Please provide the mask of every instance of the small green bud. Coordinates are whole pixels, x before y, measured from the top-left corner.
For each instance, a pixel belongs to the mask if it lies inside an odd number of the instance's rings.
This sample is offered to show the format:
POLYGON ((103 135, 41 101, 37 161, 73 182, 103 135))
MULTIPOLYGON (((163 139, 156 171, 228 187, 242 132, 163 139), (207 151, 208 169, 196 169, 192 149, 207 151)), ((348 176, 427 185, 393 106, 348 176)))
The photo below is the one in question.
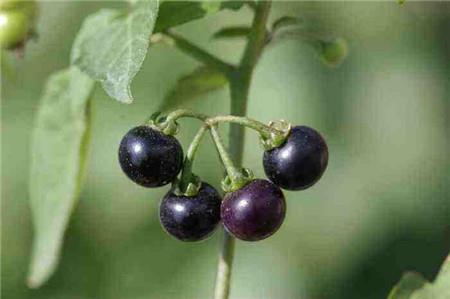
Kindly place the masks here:
POLYGON ((346 41, 342 38, 337 38, 330 41, 321 41, 321 44, 319 56, 320 60, 326 65, 330 67, 337 67, 343 62, 346 57, 348 53, 348 46, 346 41))
POLYGON ((30 26, 29 19, 24 13, 12 11, 10 12, 0 12, 0 45, 2 49, 12 49, 18 46, 22 43, 26 41, 29 36, 30 30, 30 26))

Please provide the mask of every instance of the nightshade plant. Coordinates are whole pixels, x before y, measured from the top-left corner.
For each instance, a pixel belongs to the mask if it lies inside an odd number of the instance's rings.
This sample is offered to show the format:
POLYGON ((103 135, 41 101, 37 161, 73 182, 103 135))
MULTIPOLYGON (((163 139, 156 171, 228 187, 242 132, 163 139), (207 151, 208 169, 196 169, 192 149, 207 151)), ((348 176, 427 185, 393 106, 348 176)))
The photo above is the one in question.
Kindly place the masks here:
MULTIPOLYGON (((30 198, 34 229, 34 238, 28 282, 30 287, 40 287, 51 275, 57 266, 64 233, 81 187, 89 141, 90 105, 95 84, 99 83, 110 97, 122 103, 133 103, 130 85, 154 43, 162 43, 171 45, 200 62, 199 68, 179 80, 161 108, 166 114, 155 113, 149 121, 131 129, 119 145, 119 162, 123 170, 131 180, 144 187, 156 187, 171 183, 172 187, 161 202, 160 213, 161 224, 168 233, 183 241, 197 241, 205 238, 213 232, 221 220, 225 227, 219 259, 214 297, 218 299, 228 298, 235 237, 249 241, 261 240, 276 232, 285 218, 286 204, 281 188, 298 190, 309 187, 318 180, 327 166, 328 150, 323 138, 313 129, 293 126, 281 120, 267 125, 246 117, 249 89, 255 67, 265 48, 287 39, 297 39, 310 45, 324 65, 335 67, 341 63, 347 54, 347 46, 342 38, 326 37, 303 27, 304 21, 292 16, 281 16, 269 24, 270 1, 208 1, 188 2, 183 1, 129 0, 123 9, 103 9, 87 17, 74 40, 69 67, 54 74, 49 79, 41 101, 32 138, 32 151, 30 177, 30 198), (253 19, 248 25, 222 28, 213 35, 214 39, 243 38, 246 42, 239 64, 231 64, 202 49, 175 31, 173 27, 225 10, 235 11, 244 8, 252 11, 253 19), (201 139, 208 131, 211 135, 227 174, 221 186, 225 193, 223 200, 218 190, 192 173, 193 161, 201 139), (201 113, 177 109, 181 102, 228 85, 231 95, 229 115, 207 116, 201 113), (251 171, 242 167, 244 136, 243 126, 256 130, 265 149, 264 168, 270 180, 254 178, 251 171), (182 147, 175 138, 181 117, 194 117, 201 121, 201 127, 183 157, 182 147), (230 123, 228 147, 223 142, 217 127, 223 123, 230 123), (291 164, 299 168, 294 172, 290 171, 291 164)), ((1 49, 8 50, 24 44, 35 29, 35 1, 1 0, 0 18, 14 20, 0 25, 1 49), (22 17, 16 17, 19 10, 22 17)))
POLYGON ((286 209, 285 199, 280 187, 287 189, 296 190, 308 188, 318 180, 325 170, 328 160, 328 151, 326 143, 319 133, 310 128, 302 126, 291 127, 286 121, 272 122, 269 126, 249 118, 229 115, 212 117, 186 110, 180 109, 163 116, 156 113, 147 124, 133 128, 123 138, 119 147, 119 162, 125 174, 133 181, 145 187, 158 187, 172 182, 172 188, 162 201, 160 208, 160 221, 168 233, 181 240, 188 241, 197 241, 203 239, 212 232, 220 219, 229 233, 239 239, 247 241, 257 241, 267 238, 276 232, 284 220, 286 209), (254 178, 251 170, 235 166, 221 139, 217 126, 224 121, 256 130, 260 135, 261 142, 266 151, 264 155, 264 165, 271 181, 254 178), (221 201, 218 191, 192 173, 192 165, 200 142, 207 130, 209 130, 227 174, 221 184, 226 197, 221 201), (177 120, 183 117, 192 117, 204 122, 189 147, 179 181, 176 177, 182 167, 182 148, 173 135, 179 131, 177 120))

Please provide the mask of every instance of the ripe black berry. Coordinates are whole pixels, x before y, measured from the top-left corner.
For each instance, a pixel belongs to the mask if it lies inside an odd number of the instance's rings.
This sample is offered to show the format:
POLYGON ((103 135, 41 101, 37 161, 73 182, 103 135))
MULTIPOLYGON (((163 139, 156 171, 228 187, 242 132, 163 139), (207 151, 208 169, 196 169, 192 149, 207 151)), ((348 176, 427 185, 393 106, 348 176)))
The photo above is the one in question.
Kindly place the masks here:
POLYGON ((288 137, 284 144, 279 147, 273 149, 265 152, 263 158, 264 169, 267 176, 271 181, 282 188, 289 190, 300 190, 305 189, 311 186, 320 179, 327 166, 328 160, 328 150, 326 142, 318 132, 311 128, 304 126, 297 126, 292 128, 288 137))
POLYGON ((226 194, 221 206, 221 215, 222 221, 226 229, 237 238, 247 241, 256 241, 264 239, 270 236, 278 230, 284 220, 286 207, 285 199, 281 190, 275 185, 269 181, 260 179, 255 179, 239 190, 226 194))
POLYGON ((120 144, 119 151, 119 161, 122 169, 129 178, 138 184, 147 187, 156 187, 164 185, 174 180, 182 167, 183 161, 183 150, 176 138, 164 134, 147 126, 139 126, 130 130, 123 138, 120 144))
POLYGON ((198 241, 203 239, 210 235, 215 229, 220 220, 220 210, 221 198, 219 194, 213 187, 208 184, 203 182, 197 195, 190 197, 182 195, 175 195, 173 191, 169 191, 162 200, 160 206, 160 221, 162 225, 169 234, 182 241, 198 241))

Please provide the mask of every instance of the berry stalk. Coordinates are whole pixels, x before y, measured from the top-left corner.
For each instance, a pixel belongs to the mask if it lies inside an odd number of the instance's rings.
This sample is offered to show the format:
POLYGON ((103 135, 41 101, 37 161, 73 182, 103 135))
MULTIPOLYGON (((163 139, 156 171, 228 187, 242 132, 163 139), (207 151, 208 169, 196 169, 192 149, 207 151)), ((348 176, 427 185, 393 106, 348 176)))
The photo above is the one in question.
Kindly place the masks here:
POLYGON ((213 117, 209 117, 206 115, 189 110, 183 109, 178 109, 170 113, 158 123, 158 119, 151 118, 149 124, 156 124, 159 130, 160 130, 167 134, 172 135, 176 133, 177 129, 176 121, 181 118, 185 117, 198 119, 210 127, 225 122, 242 126, 252 129, 258 132, 264 144, 270 144, 272 148, 282 144, 286 139, 290 129, 290 125, 282 121, 278 122, 279 126, 268 125, 248 117, 235 115, 221 115, 213 117))
POLYGON ((230 156, 223 143, 216 126, 210 126, 210 132, 218 152, 227 173, 227 176, 224 181, 223 184, 224 189, 226 192, 238 190, 248 183, 249 177, 246 175, 239 169, 235 166, 230 156), (229 187, 226 187, 228 179, 229 181, 229 187))
POLYGON ((218 116, 207 119, 206 122, 211 126, 217 123, 226 122, 236 124, 250 128, 256 131, 264 138, 270 138, 271 134, 278 134, 283 133, 278 130, 270 127, 260 122, 250 118, 241 116, 229 115, 224 116, 218 116))
MULTIPOLYGON (((189 194, 193 191, 189 187, 190 184, 197 184, 195 177, 192 172, 192 167, 195 155, 197 151, 203 137, 208 128, 206 125, 203 125, 197 132, 188 148, 185 159, 179 184, 179 189, 187 195, 196 195, 194 194, 189 194)), ((195 188, 195 191, 198 191, 198 188, 195 188)), ((198 185, 193 187, 199 187, 198 185)))

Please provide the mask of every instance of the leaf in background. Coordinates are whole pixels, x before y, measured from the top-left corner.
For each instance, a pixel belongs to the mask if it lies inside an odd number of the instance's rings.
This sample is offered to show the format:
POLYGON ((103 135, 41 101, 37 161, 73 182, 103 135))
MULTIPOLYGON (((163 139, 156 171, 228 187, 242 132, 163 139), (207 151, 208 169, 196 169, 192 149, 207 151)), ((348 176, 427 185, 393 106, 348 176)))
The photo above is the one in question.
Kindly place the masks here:
POLYGON ((414 292, 410 298, 413 299, 446 299, 450 298, 450 256, 448 256, 444 262, 444 263, 434 282, 427 285, 423 288, 414 292))
POLYGON ((423 276, 418 273, 414 272, 406 272, 402 277, 399 283, 393 288, 388 297, 388 299, 409 299, 412 294, 415 290, 422 288, 427 282, 423 277, 423 276))
POLYGON ((213 38, 216 39, 230 38, 234 38, 247 37, 250 32, 251 28, 247 26, 235 26, 231 27, 226 27, 219 30, 213 34, 213 38))
POLYGON ((226 77, 220 72, 213 68, 202 66, 197 69, 190 74, 183 77, 178 80, 176 85, 164 100, 158 110, 159 111, 165 111, 186 101, 194 99, 196 97, 212 91, 217 90, 225 86, 228 82, 226 77))
POLYGON ((130 83, 139 70, 145 58, 149 45, 149 40, 156 20, 158 9, 158 1, 152 0, 135 0, 129 10, 104 9, 86 18, 75 40, 72 50, 71 61, 95 80, 100 81, 108 95, 124 103, 131 103, 133 99, 130 89, 130 83))
POLYGON ((225 9, 238 10, 244 5, 244 1, 218 1, 214 2, 206 1, 165 1, 160 6, 158 17, 155 27, 155 32, 160 32, 170 28, 176 26, 198 19, 202 18, 209 14, 214 13, 220 10, 225 9))
POLYGON ((32 151, 30 171, 30 198, 34 229, 34 237, 28 283, 31 288, 39 287, 48 279, 57 266, 64 233, 71 213, 74 208, 81 180, 82 170, 87 151, 88 131, 88 102, 94 86, 94 81, 75 67, 71 67, 51 76, 47 84, 38 112, 32 140, 32 151))
POLYGON ((286 16, 282 16, 273 22, 272 27, 272 31, 274 32, 286 27, 298 26, 302 24, 303 23, 302 19, 301 19, 297 17, 286 16))
POLYGON ((399 283, 394 288, 389 295, 388 299, 446 299, 450 298, 450 256, 448 256, 444 262, 438 275, 433 283, 428 283, 419 275, 415 273, 415 277, 408 273, 404 275, 399 283))

